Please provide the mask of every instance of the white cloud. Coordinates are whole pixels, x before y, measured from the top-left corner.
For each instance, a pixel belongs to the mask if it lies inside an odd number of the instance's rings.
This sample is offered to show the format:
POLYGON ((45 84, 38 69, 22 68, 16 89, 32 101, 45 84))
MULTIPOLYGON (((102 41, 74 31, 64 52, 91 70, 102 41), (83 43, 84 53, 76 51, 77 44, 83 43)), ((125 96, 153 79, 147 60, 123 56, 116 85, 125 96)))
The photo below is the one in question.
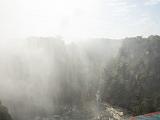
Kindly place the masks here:
POLYGON ((160 0, 145 0, 145 5, 156 5, 160 3, 160 0))
POLYGON ((126 17, 128 14, 129 16, 129 14, 132 10, 132 9, 136 7, 136 4, 131 3, 127 0, 107 0, 107 3, 110 8, 111 11, 109 11, 113 13, 113 16, 122 17, 126 17))

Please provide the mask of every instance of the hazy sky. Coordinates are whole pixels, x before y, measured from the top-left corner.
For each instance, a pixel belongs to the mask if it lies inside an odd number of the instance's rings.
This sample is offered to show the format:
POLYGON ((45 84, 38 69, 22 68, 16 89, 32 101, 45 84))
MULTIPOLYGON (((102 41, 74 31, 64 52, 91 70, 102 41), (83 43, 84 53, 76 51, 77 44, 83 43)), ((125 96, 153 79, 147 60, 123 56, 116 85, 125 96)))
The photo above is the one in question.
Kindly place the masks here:
POLYGON ((160 34, 160 0, 0 0, 0 38, 13 38, 17 37, 40 36, 51 36, 60 35, 67 39, 78 37, 82 38, 91 37, 99 37, 118 38, 140 35, 147 36, 151 34, 160 34))

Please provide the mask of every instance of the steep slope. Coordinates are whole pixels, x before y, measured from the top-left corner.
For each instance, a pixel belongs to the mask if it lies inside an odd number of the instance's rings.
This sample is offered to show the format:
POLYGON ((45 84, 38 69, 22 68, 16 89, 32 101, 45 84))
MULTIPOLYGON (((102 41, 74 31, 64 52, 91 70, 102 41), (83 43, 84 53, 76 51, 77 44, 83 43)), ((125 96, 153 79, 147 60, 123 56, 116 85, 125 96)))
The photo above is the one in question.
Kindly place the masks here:
POLYGON ((106 68, 105 75, 105 79, 106 81, 103 94, 103 100, 111 103, 112 104, 120 106, 126 108, 132 112, 132 113, 137 115, 160 110, 160 54, 159 56, 160 50, 160 36, 151 36, 147 38, 138 37, 132 38, 127 38, 124 40, 118 56, 113 60, 111 62, 106 68))

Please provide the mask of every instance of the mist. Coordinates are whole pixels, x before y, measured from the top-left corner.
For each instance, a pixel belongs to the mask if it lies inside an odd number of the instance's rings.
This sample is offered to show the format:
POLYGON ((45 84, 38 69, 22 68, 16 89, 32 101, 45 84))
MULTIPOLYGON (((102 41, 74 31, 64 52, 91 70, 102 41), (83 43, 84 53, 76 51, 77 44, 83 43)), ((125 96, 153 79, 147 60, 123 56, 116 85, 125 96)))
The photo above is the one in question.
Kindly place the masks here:
POLYGON ((140 36, 122 39, 93 38, 75 42, 71 41, 70 42, 66 41, 61 37, 31 37, 24 39, 16 39, 1 42, 0 55, 1 53, 0 60, 0 99, 2 103, 0 105, 1 109, 8 110, 3 114, 7 114, 14 120, 56 120, 60 119, 65 120, 84 120, 115 119, 119 120, 130 119, 132 113, 139 115, 151 112, 155 112, 159 110, 159 66, 158 62, 160 58, 158 54, 159 53, 160 37, 157 35, 153 35, 146 38, 140 36), (154 95, 150 93, 154 91, 154 95))
POLYGON ((77 44, 72 42, 66 44, 65 41, 58 38, 53 38, 34 37, 26 39, 18 40, 13 40, 11 45, 7 41, 3 43, 0 51, 1 55, 1 61, 0 65, 1 71, 0 97, 3 102, 8 108, 10 112, 14 119, 19 120, 28 120, 35 119, 39 115, 44 117, 48 114, 52 113, 57 110, 58 105, 78 105, 82 102, 83 103, 87 98, 88 94, 93 94, 93 99, 96 99, 94 95, 98 87, 100 72, 103 71, 103 67, 107 60, 111 59, 116 54, 115 50, 117 50, 120 46, 120 41, 115 41, 104 39, 99 41, 95 39, 95 44, 90 44, 90 40, 77 44), (92 83, 96 87, 93 93, 89 93, 90 89, 92 89, 92 83), (107 49, 103 44, 107 45, 108 47, 107 49))
POLYGON ((0 0, 0 120, 119 120, 138 119, 149 114, 151 118, 159 114, 160 108, 160 54, 160 24, 159 22, 160 0, 69 0, 0 0))

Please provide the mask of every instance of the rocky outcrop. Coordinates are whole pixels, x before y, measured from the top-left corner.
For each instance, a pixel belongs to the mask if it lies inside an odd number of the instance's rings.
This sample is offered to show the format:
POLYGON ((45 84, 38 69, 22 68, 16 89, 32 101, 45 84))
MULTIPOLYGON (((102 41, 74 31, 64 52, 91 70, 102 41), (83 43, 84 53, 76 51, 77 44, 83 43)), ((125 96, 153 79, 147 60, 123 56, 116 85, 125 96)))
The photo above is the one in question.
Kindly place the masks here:
POLYGON ((8 110, 5 106, 4 107, 1 103, 0 101, 0 120, 12 120, 12 118, 10 114, 9 115, 8 110))

